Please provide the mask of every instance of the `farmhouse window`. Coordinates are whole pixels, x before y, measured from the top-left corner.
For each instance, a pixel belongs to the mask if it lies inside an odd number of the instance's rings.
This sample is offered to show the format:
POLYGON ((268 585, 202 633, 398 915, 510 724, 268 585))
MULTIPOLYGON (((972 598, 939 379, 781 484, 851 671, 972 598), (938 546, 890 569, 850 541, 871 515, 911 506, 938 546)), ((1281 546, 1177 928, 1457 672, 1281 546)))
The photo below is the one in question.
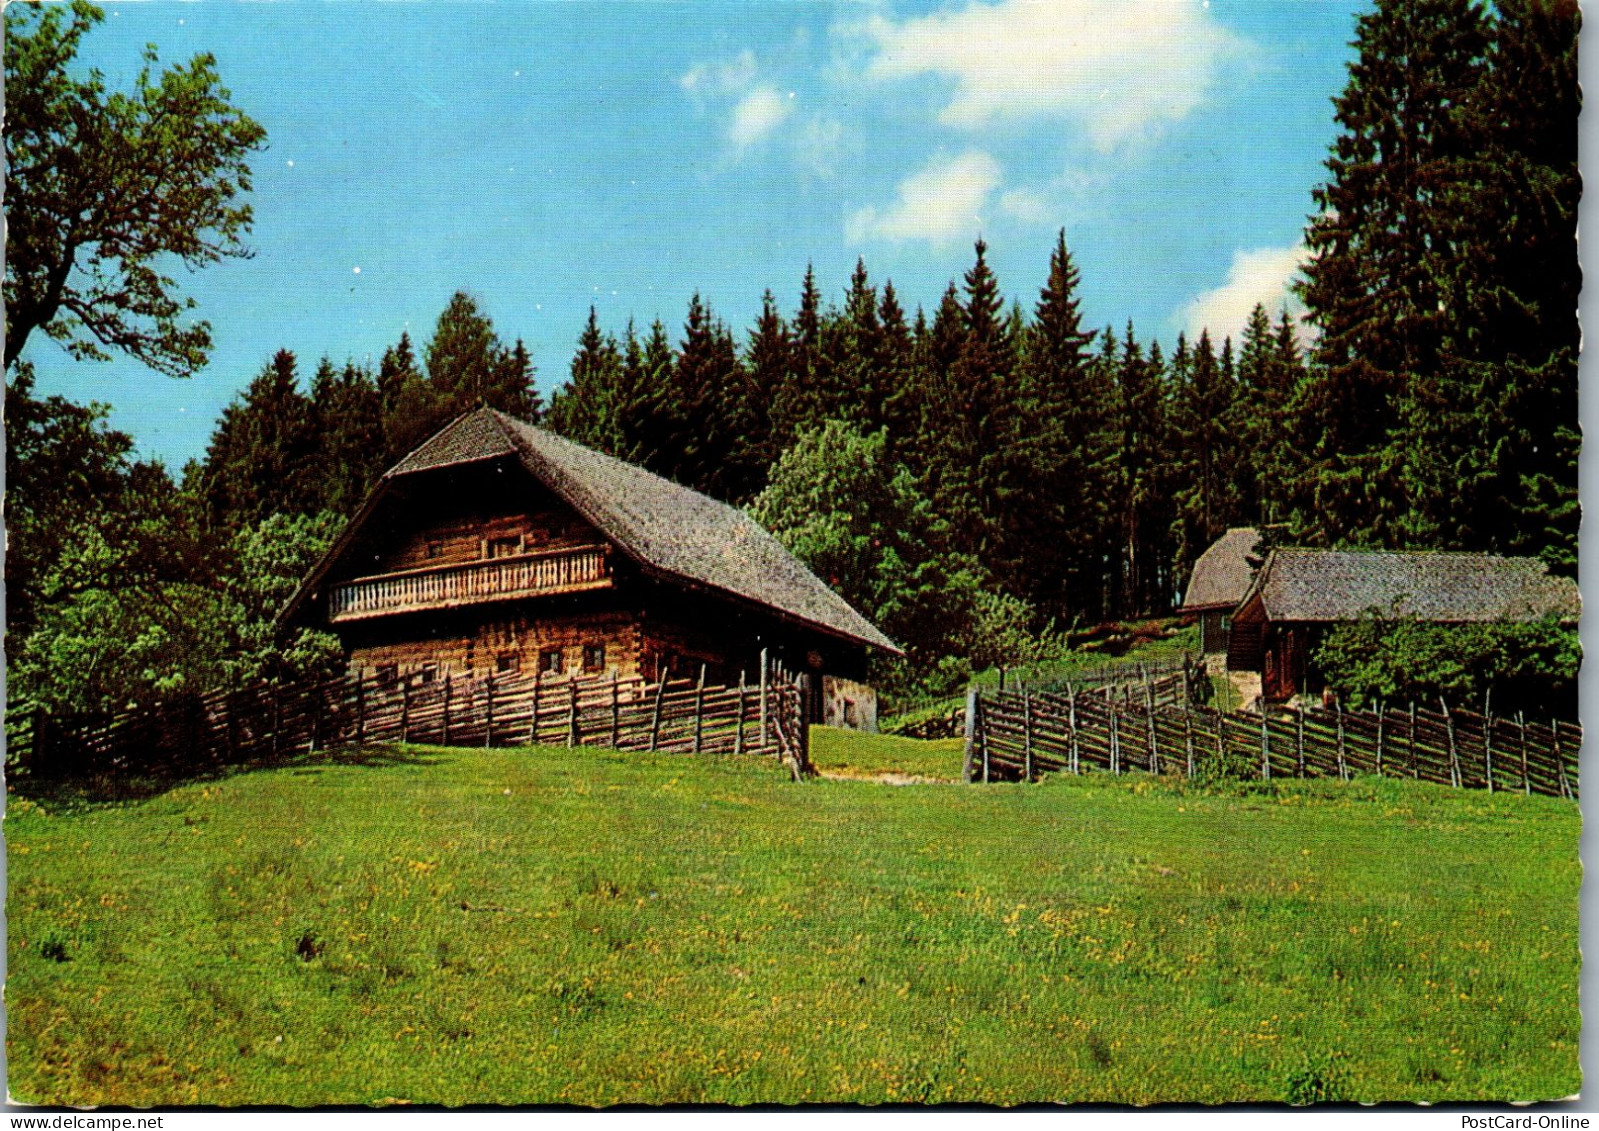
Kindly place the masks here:
POLYGON ((430 684, 436 681, 437 675, 437 665, 433 663, 427 663, 420 666, 418 670, 418 675, 419 683, 424 684, 430 684))
POLYGON ((520 655, 516 653, 502 653, 496 657, 496 671, 503 674, 519 672, 520 655))
POLYGON ((426 558, 431 560, 440 558, 443 553, 443 546, 441 542, 437 541, 429 541, 426 545, 425 554, 426 558))
POLYGON ((542 674, 553 675, 560 675, 564 670, 564 659, 562 650, 558 648, 545 649, 540 652, 540 665, 539 669, 542 674))
POLYGON ((487 540, 486 554, 487 558, 503 558, 518 555, 521 551, 521 540, 519 536, 494 537, 487 540))
POLYGON ((598 672, 603 670, 605 666, 605 645, 601 643, 584 645, 583 652, 583 671, 588 672, 598 672))
POLYGON ((377 666, 376 671, 377 680, 380 687, 385 690, 394 687, 399 681, 398 663, 385 663, 377 666))

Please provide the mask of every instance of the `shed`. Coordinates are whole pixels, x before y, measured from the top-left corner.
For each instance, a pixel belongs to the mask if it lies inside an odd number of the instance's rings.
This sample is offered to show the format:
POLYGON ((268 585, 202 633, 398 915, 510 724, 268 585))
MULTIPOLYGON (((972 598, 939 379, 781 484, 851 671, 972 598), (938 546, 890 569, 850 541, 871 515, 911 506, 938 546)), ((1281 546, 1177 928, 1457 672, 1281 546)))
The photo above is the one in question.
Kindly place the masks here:
POLYGON ((1199 614, 1201 630, 1201 652, 1208 654, 1226 653, 1232 615, 1249 590, 1256 569, 1249 559, 1256 549, 1260 537, 1257 528, 1240 527, 1230 529, 1204 552, 1195 563, 1180 612, 1199 614))
POLYGON ((1553 615, 1566 622, 1580 617, 1580 593, 1574 579, 1552 575, 1540 559, 1458 552, 1277 549, 1268 556, 1234 615, 1228 649, 1228 669, 1261 672, 1264 698, 1277 701, 1319 687, 1320 678, 1308 656, 1328 626, 1374 617, 1460 625, 1503 620, 1530 621, 1553 615))

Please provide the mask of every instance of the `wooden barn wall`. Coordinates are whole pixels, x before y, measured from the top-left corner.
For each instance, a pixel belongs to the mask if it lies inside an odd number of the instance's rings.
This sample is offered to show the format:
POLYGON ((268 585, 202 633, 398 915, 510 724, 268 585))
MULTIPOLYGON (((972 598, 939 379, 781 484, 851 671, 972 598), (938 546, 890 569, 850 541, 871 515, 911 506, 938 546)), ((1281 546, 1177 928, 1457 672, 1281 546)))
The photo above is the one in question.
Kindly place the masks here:
POLYGON ((524 606, 521 610, 507 609, 503 615, 487 614, 468 626, 455 619, 452 631, 383 640, 369 640, 351 648, 350 673, 374 677, 384 665, 396 665, 397 674, 415 673, 431 662, 440 678, 447 672, 456 677, 477 678, 509 671, 531 678, 539 669, 542 653, 559 648, 562 653, 562 672, 556 678, 611 676, 626 680, 640 677, 640 639, 637 619, 629 610, 611 609, 568 612, 555 616, 530 615, 524 606), (584 671, 584 649, 596 645, 604 646, 604 667, 598 671, 584 671), (510 669, 501 667, 501 657, 511 659, 510 669))

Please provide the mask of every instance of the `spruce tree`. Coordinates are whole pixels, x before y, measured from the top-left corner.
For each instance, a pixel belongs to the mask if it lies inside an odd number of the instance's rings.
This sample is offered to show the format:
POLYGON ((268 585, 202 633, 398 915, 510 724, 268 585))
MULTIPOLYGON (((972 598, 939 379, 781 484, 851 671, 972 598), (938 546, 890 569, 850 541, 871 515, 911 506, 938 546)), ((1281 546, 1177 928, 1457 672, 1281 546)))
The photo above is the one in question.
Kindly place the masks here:
POLYGON ((1433 465, 1444 453, 1418 442, 1416 433, 1450 406, 1442 366, 1452 348, 1450 270, 1438 261, 1452 255, 1450 205, 1462 163, 1479 143, 1459 109, 1480 84, 1489 40, 1486 19, 1478 5, 1450 0, 1378 0, 1373 11, 1359 18, 1349 85, 1335 103, 1342 132, 1327 163, 1331 179, 1313 193, 1319 211, 1305 235, 1310 254, 1302 293, 1312 320, 1320 329, 1312 379, 1302 385, 1293 403, 1297 446, 1304 455, 1294 488, 1300 535, 1321 543, 1353 542, 1398 545, 1425 543, 1438 535, 1426 486, 1439 480, 1433 465))

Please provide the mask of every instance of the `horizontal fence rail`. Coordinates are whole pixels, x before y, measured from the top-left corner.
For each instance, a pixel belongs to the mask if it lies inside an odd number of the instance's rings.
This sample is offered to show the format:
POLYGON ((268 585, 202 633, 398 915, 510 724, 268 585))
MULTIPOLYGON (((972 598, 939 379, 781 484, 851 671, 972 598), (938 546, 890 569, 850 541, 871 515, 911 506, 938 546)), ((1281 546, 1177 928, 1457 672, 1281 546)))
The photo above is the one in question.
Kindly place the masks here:
POLYGON ((328 749, 393 744, 500 747, 527 745, 603 746, 620 750, 774 756, 798 778, 812 774, 804 712, 806 680, 771 664, 756 682, 729 686, 708 686, 704 677, 647 683, 636 679, 446 678, 424 681, 418 673, 400 678, 348 677, 312 683, 259 683, 239 690, 170 698, 114 715, 64 717, 13 705, 6 716, 7 760, 11 769, 39 776, 67 776, 95 772, 164 773, 266 763, 328 749))
POLYGON ((1163 701, 1152 694, 1092 689, 1061 692, 989 692, 974 688, 969 694, 965 723, 967 781, 1030 780, 1045 772, 1174 773, 1190 778, 1210 773, 1257 779, 1354 776, 1364 774, 1409 778, 1457 787, 1576 798, 1582 730, 1575 724, 1478 715, 1439 704, 1437 712, 1417 708, 1358 711, 1267 710, 1261 714, 1218 711, 1183 699, 1163 701))

